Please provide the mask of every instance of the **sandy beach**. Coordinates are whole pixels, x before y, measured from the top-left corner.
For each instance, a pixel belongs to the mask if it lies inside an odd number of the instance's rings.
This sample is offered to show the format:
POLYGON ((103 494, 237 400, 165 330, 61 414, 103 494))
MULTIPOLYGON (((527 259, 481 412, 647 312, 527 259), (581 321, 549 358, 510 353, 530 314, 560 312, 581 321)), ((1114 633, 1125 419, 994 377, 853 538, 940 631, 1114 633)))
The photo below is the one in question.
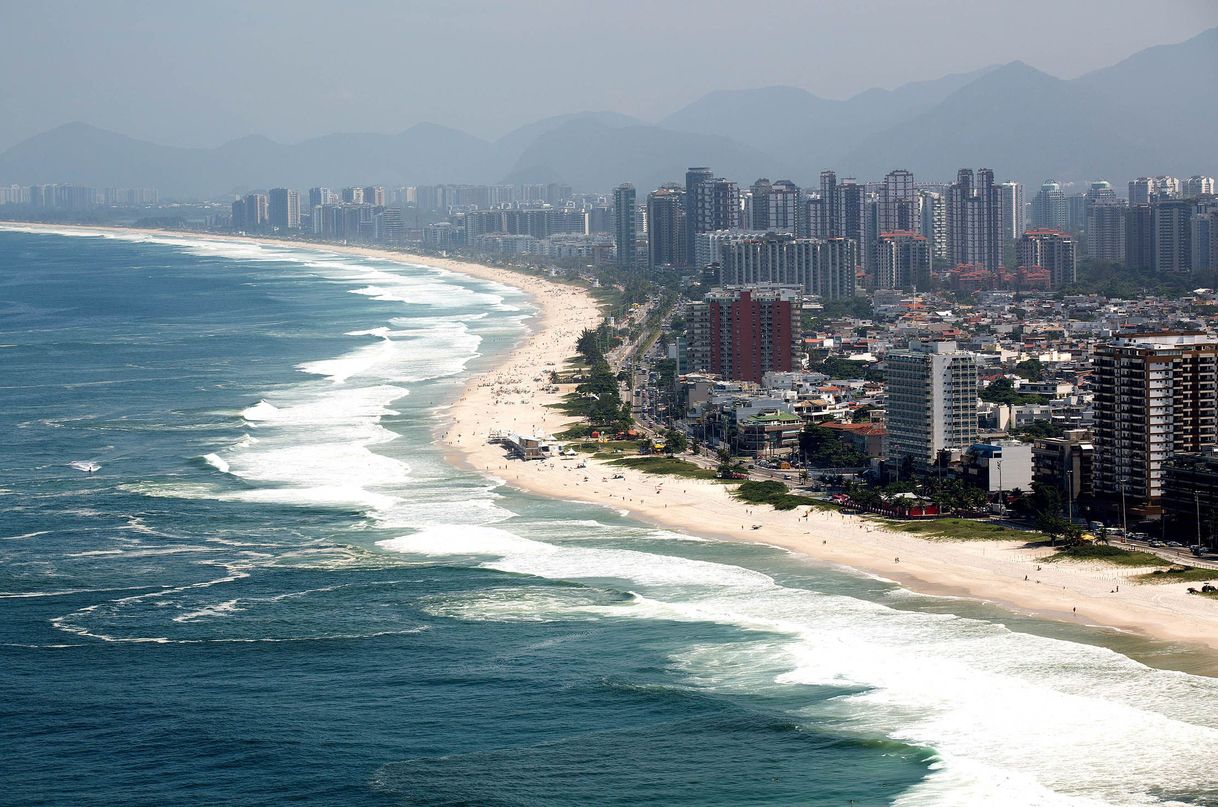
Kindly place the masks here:
MULTIPOLYGON (((580 288, 505 269, 461 261, 369 248, 232 236, 109 228, 126 235, 139 232, 159 238, 255 241, 432 266, 523 289, 539 308, 528 333, 494 368, 472 378, 438 434, 453 461, 527 491, 553 497, 597 503, 679 533, 756 542, 784 548, 817 562, 847 567, 892 580, 920 593, 969 597, 998 604, 1010 610, 1091 626, 1100 626, 1218 650, 1218 600, 1185 594, 1188 584, 1138 585, 1126 579, 1145 570, 1090 563, 1043 563, 1050 550, 1025 548, 1020 542, 928 540, 884 529, 875 522, 831 512, 804 509, 782 512, 733 500, 729 487, 716 482, 652 475, 583 458, 524 462, 507 459, 501 446, 486 442, 489 431, 498 430, 550 435, 562 430, 572 418, 549 406, 570 389, 547 393, 549 369, 559 369, 572 354, 579 332, 600 322, 601 314, 592 298, 580 288)), ((103 232, 107 228, 14 224, 18 228, 103 232)))

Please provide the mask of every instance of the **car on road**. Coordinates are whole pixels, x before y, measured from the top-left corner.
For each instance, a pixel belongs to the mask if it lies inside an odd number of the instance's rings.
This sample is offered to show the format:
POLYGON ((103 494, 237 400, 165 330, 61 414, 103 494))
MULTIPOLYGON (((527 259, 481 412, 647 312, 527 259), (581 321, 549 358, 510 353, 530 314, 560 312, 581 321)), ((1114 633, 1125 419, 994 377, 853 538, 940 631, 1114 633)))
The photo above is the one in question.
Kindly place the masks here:
POLYGON ((1166 541, 1166 546, 1170 548, 1183 548, 1184 546, 1183 544, 1177 541, 1166 541))
POLYGON ((1160 548, 1165 547, 1165 543, 1157 540, 1153 540, 1148 543, 1148 547, 1156 548, 1160 548))

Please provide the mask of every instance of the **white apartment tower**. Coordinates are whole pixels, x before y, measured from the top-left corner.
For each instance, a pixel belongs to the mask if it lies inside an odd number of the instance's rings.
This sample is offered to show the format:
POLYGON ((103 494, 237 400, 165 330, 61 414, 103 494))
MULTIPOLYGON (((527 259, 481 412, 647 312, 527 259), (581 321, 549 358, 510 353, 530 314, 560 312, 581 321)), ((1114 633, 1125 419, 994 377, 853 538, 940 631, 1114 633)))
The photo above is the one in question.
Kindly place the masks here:
POLYGON ((934 467, 942 451, 964 450, 978 441, 978 364, 974 354, 959 350, 955 342, 910 342, 908 349, 889 352, 884 360, 888 395, 886 461, 895 472, 908 463, 914 472, 925 473, 934 467))

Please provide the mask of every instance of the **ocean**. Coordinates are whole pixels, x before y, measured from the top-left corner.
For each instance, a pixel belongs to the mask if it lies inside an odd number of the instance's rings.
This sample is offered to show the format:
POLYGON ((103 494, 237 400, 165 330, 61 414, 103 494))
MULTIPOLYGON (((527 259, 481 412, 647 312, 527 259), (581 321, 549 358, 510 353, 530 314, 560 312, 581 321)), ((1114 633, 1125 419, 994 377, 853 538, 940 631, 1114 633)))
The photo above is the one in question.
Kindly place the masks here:
POLYGON ((529 496, 448 464, 432 437, 470 374, 492 366, 529 328, 530 302, 518 290, 442 271, 300 247, 188 238, 33 233, 0 229, 0 805, 1077 805, 1218 804, 1218 679, 1190 673, 1190 654, 1168 645, 1009 614, 981 603, 913 594, 885 580, 813 565, 772 547, 706 540, 659 530, 591 505, 529 496))

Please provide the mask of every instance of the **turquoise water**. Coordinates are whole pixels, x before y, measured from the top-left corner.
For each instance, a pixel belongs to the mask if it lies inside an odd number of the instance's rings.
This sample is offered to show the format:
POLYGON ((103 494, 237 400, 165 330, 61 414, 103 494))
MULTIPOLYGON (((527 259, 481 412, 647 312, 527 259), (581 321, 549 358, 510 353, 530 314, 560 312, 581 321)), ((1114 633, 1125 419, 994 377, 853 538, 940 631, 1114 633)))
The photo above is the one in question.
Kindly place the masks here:
POLYGON ((920 597, 881 581, 809 566, 776 549, 694 539, 647 527, 598 508, 525 495, 447 465, 430 437, 470 372, 488 366, 524 332, 532 308, 518 291, 444 272, 301 249, 172 239, 80 237, 0 231, 0 702, 0 804, 713 805, 1218 803, 1218 687, 1214 679, 1149 668, 1113 650, 1113 642, 957 601, 920 597))

